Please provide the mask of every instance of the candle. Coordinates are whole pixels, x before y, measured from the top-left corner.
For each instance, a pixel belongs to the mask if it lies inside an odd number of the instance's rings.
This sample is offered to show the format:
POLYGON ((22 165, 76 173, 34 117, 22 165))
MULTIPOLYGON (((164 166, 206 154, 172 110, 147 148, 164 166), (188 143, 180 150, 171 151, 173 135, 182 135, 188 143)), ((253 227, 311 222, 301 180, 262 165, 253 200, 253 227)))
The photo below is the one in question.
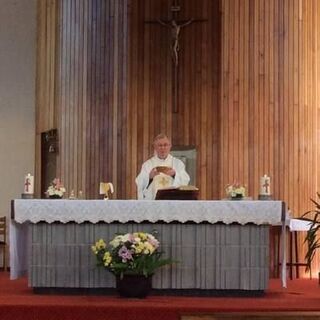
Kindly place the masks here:
POLYGON ((34 192, 34 178, 29 172, 28 175, 25 176, 24 185, 24 194, 33 194, 34 192))
POLYGON ((260 195, 271 195, 270 186, 270 177, 265 174, 264 176, 260 178, 260 195))

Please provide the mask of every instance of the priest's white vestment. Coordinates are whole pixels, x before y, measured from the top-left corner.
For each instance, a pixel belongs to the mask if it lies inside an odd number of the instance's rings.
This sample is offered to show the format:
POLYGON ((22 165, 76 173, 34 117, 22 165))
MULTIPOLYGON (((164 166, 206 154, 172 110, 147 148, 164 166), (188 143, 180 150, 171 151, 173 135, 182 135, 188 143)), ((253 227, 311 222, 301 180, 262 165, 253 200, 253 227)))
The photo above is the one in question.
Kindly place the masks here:
POLYGON ((161 183, 165 187, 177 187, 189 184, 190 178, 185 169, 185 166, 183 162, 169 154, 166 159, 161 159, 155 155, 150 159, 143 163, 141 170, 139 174, 136 179, 136 181, 138 192, 138 199, 140 200, 144 199, 151 200, 155 198, 157 190, 161 188, 161 183), (149 175, 151 170, 158 166, 164 166, 172 168, 176 171, 175 177, 171 177, 165 174, 161 173, 154 177, 153 181, 150 184, 149 175))

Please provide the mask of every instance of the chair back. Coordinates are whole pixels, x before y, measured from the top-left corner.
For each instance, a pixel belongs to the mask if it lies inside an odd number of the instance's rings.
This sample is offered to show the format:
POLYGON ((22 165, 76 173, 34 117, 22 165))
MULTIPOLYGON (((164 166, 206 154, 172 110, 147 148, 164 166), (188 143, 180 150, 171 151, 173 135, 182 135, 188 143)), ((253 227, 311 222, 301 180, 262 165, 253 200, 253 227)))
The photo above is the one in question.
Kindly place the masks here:
POLYGON ((1 243, 6 243, 6 217, 0 217, 0 243, 3 242, 1 243))

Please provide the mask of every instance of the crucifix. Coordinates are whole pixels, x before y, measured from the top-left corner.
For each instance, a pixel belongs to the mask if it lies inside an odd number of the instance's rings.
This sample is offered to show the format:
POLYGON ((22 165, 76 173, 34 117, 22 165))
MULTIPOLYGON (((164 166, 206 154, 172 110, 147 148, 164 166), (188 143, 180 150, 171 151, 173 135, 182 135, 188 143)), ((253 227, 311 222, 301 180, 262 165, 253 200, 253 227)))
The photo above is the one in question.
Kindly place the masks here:
POLYGON ((186 20, 179 20, 178 15, 181 9, 178 0, 173 0, 170 10, 171 10, 171 17, 169 20, 159 19, 152 21, 145 21, 145 23, 157 23, 170 29, 171 43, 170 47, 171 51, 172 59, 173 79, 172 84, 172 109, 174 113, 178 113, 178 108, 179 104, 178 97, 178 77, 179 57, 180 45, 179 40, 181 29, 193 23, 207 21, 204 19, 195 19, 191 18, 186 20))

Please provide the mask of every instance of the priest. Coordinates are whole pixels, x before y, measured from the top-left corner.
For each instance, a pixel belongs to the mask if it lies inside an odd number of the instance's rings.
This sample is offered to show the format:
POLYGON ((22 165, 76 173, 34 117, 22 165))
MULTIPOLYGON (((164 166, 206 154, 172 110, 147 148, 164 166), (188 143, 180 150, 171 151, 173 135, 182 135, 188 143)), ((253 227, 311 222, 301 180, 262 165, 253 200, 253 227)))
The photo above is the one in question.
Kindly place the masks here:
POLYGON ((140 172, 136 179, 138 194, 138 199, 146 199, 150 200, 155 199, 156 194, 159 189, 174 187, 177 187, 189 184, 190 178, 185 169, 184 163, 170 154, 171 147, 171 143, 168 137, 164 134, 160 134, 155 137, 153 144, 154 150, 154 156, 145 162, 143 164, 140 172))

